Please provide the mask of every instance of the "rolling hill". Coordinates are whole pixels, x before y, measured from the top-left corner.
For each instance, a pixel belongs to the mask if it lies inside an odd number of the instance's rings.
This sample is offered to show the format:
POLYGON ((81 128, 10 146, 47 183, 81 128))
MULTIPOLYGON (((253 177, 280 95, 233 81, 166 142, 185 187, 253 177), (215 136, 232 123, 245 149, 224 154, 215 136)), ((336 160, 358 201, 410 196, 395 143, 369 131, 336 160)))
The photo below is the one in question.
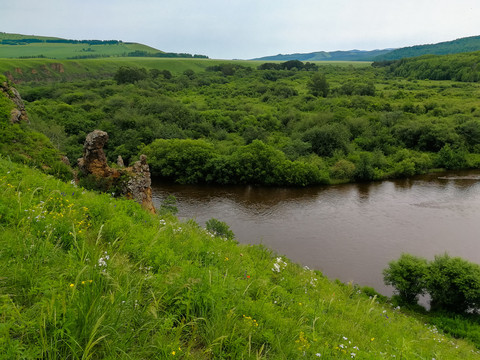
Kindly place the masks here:
POLYGON ((141 52, 149 54, 154 54, 162 51, 142 44, 126 42, 115 40, 71 40, 53 37, 33 36, 17 34, 0 33, 0 58, 42 58, 65 59, 95 58, 117 56, 126 56, 130 53, 137 52, 141 52))
POLYGON ((377 50, 367 51, 359 50, 327 52, 323 51, 308 53, 282 54, 257 58, 252 60, 269 61, 287 61, 291 60, 310 61, 373 61, 376 57, 387 53, 391 51, 391 49, 385 49, 383 50, 377 50))
POLYGON ((418 45, 396 49, 387 53, 376 57, 374 61, 391 60, 398 60, 404 58, 416 57, 424 55, 442 55, 462 53, 472 52, 480 50, 480 36, 469 37, 461 38, 451 41, 442 42, 433 44, 418 45))
POLYGON ((35 58, 62 59, 85 59, 115 57, 155 57, 178 58, 207 58, 203 55, 194 55, 183 53, 173 53, 165 52, 149 46, 137 43, 129 42, 124 42, 120 40, 76 40, 30 35, 4 33, 0 32, 0 58, 20 58, 24 59, 35 58))
POLYGON ((373 61, 396 60, 404 58, 413 57, 430 54, 433 55, 440 55, 460 53, 471 52, 480 50, 480 36, 472 36, 435 44, 417 45, 409 47, 405 47, 396 49, 386 49, 367 51, 360 50, 340 51, 335 51, 329 52, 321 51, 309 53, 281 54, 253 59, 253 60, 274 61, 286 61, 290 60, 311 61, 373 61))

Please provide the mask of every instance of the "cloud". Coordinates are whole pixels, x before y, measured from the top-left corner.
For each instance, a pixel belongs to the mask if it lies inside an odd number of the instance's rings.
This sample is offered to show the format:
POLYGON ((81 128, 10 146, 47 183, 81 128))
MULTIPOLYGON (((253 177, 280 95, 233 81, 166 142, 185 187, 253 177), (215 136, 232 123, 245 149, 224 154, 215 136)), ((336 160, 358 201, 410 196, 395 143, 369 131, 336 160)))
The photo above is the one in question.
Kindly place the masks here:
POLYGON ((395 47, 450 40, 460 37, 477 35, 477 20, 480 16, 480 3, 468 0, 450 1, 408 0, 401 2, 391 2, 376 0, 299 0, 295 2, 283 0, 203 0, 81 0, 43 0, 15 0, 3 5, 0 20, 3 31, 81 39, 92 38, 142 42, 166 51, 199 53, 218 58, 249 58, 280 53, 307 52, 325 50, 369 49, 395 47))

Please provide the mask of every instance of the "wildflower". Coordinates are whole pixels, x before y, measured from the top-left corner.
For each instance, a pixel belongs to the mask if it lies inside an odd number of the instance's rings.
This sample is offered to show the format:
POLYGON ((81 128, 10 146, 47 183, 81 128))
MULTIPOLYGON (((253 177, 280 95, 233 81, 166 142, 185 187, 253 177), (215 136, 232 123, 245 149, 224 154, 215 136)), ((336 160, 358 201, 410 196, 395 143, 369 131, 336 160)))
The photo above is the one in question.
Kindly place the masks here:
POLYGON ((350 355, 351 355, 351 358, 354 358, 356 355, 357 354, 352 352, 350 355))
POLYGON ((369 340, 372 342, 376 339, 373 337, 369 340))
POLYGON ((230 259, 227 257, 225 257, 225 261, 228 261, 230 259))
POLYGON ((171 353, 174 357, 176 353, 177 352, 173 351, 171 353))
POLYGON ((72 283, 69 285, 72 289, 74 286, 74 284, 72 283))
POLYGON ((276 261, 273 265, 272 271, 274 272, 278 272, 278 273, 287 266, 287 263, 284 261, 283 261, 281 257, 277 257, 276 260, 276 261))
POLYGON ((316 353, 315 356, 320 357, 321 357, 321 353, 316 353))

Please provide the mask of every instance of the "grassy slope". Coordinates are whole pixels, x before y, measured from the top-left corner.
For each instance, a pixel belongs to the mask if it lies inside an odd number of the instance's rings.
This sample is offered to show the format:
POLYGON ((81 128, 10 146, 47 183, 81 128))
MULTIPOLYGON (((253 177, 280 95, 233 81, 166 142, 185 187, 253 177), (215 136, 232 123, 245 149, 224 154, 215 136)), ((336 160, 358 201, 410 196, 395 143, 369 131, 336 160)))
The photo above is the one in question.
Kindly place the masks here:
MULTIPOLYGON (((42 55, 47 58, 62 59, 70 58, 80 56, 87 56, 91 55, 98 56, 121 56, 134 51, 146 51, 152 53, 156 53, 161 52, 154 48, 141 44, 135 43, 121 43, 113 45, 89 45, 85 43, 76 44, 60 43, 32 43, 23 45, 6 45, 0 44, 0 58, 8 58, 31 57, 42 55)), ((16 34, 0 33, 0 40, 9 39, 13 40, 34 38, 42 40, 53 39, 60 39, 50 37, 32 36, 16 34)))
MULTIPOLYGON (((0 359, 40 358, 57 359, 135 359, 156 358, 213 359, 284 359, 311 358, 362 359, 472 359, 480 357, 472 346, 439 334, 435 329, 387 304, 381 304, 355 287, 329 281, 318 272, 302 268, 260 246, 239 245, 207 232, 192 221, 181 223, 171 215, 157 216, 145 212, 135 203, 85 191, 0 156, 0 359)), ((12 106, 0 95, 2 110, 12 106)))
POLYGON ((466 359, 479 357, 473 348, 461 341, 455 341, 438 333, 434 329, 388 305, 381 305, 354 287, 331 282, 319 273, 304 269, 284 258, 279 261, 271 252, 258 246, 241 245, 212 236, 193 222, 181 223, 171 216, 163 218, 148 214, 133 202, 87 192, 0 158, 0 266, 2 270, 0 304, 1 309, 0 353, 9 358, 79 358, 95 353, 94 358, 230 358, 261 358, 282 359, 315 358, 315 354, 322 354, 322 358, 351 358, 354 352, 357 359, 416 358, 466 359), (275 262, 279 264, 279 272, 273 271, 275 262))
MULTIPOLYGON (((0 91, 0 154, 7 156, 15 161, 27 164, 30 166, 40 168, 45 172, 59 176, 65 179, 71 178, 71 170, 61 161, 61 157, 57 150, 46 136, 40 133, 30 130, 27 124, 22 123, 13 125, 10 122, 10 113, 14 106, 13 102, 0 91)), ((2 75, 0 75, 0 83, 4 83, 7 79, 2 75)))
MULTIPOLYGON (((196 71, 204 71, 207 67, 225 63, 234 63, 246 66, 256 67, 265 62, 261 61, 231 60, 193 59, 144 58, 125 57, 120 57, 116 58, 71 60, 32 59, 0 59, 0 74, 8 74, 11 79, 16 82, 29 81, 52 81, 71 80, 87 78, 94 78, 98 79, 107 77, 111 78, 116 71, 120 66, 141 67, 148 69, 170 70, 173 73, 180 74, 189 69, 196 71)), ((322 61, 322 65, 332 64, 342 66, 349 66, 362 67, 369 66, 370 62, 330 62, 322 61)))

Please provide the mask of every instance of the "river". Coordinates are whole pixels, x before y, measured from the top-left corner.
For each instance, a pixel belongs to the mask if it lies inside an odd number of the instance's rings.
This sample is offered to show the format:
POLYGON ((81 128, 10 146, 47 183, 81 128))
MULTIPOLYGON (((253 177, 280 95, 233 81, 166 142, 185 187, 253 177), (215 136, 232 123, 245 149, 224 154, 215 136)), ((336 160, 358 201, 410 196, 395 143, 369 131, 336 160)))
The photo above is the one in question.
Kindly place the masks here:
POLYGON ((458 256, 480 264, 480 171, 433 174, 406 179, 358 184, 348 184, 301 189, 293 188, 272 188, 248 186, 201 186, 183 185, 155 182, 152 187, 155 206, 159 207, 162 200, 172 193, 177 199, 178 215, 180 219, 193 219, 203 226, 206 220, 213 218, 226 222, 233 231, 239 243, 262 244, 300 264, 322 271, 329 278, 371 287, 386 295, 391 295, 392 289, 383 284, 382 270, 387 267, 389 261, 397 259, 404 252, 432 259, 434 255, 446 252, 452 256, 458 256))

